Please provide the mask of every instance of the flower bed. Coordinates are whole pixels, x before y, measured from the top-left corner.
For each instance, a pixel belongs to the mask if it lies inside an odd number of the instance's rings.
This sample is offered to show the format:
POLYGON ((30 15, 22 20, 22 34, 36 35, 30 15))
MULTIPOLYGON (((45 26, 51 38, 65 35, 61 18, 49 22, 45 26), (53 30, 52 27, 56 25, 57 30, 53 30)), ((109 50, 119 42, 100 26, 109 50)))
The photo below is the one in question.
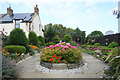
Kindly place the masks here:
POLYGON ((60 64, 58 63, 72 64, 79 64, 80 62, 81 60, 82 62, 82 58, 80 50, 75 47, 76 46, 71 46, 70 43, 68 43, 62 42, 64 43, 55 44, 57 45, 52 45, 43 49, 43 52, 42 50, 40 58, 42 63, 45 62, 43 63, 48 63, 48 65, 51 64, 49 65, 56 63, 60 64))
POLYGON ((100 60, 105 61, 108 56, 110 53, 112 49, 113 48, 109 48, 105 46, 99 46, 87 45, 85 48, 85 49, 88 54, 90 54, 94 56, 100 60))

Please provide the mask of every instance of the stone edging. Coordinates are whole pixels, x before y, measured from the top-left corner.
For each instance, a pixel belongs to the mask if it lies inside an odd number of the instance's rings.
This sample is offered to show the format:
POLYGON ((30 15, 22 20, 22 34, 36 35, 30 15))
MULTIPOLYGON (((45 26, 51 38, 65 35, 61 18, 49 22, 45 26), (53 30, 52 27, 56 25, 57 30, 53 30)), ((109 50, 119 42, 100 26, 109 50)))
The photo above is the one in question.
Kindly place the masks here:
MULTIPOLYGON (((85 60, 83 59, 82 58, 78 64, 69 64, 71 63, 67 64, 66 64, 68 69, 72 69, 81 67, 85 64, 85 60)), ((52 69, 53 65, 52 63, 48 63, 41 61, 40 60, 40 65, 49 69, 52 69)))

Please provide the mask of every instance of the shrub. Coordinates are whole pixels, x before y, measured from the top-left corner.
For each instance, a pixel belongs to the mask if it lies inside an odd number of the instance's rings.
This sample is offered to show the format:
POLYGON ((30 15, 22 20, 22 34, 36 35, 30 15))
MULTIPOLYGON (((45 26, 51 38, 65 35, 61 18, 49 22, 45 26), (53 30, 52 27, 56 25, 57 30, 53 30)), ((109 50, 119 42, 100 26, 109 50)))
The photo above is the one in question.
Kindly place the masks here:
POLYGON ((64 41, 67 42, 68 42, 72 41, 72 37, 69 35, 65 35, 64 37, 64 41))
POLYGON ((100 43, 96 43, 93 45, 97 46, 101 46, 100 43))
POLYGON ((55 43, 59 43, 60 41, 60 39, 58 35, 56 35, 56 36, 52 38, 53 42, 55 43))
POLYGON ((26 48, 24 46, 12 45, 8 45, 10 46, 5 46, 5 48, 8 52, 13 53, 17 52, 18 53, 25 53, 26 52, 26 48))
POLYGON ((37 45, 39 40, 35 32, 30 32, 29 35, 29 44, 36 45, 37 45))
POLYGON ((87 46, 85 45, 80 46, 83 48, 84 48, 87 46))
POLYGON ((78 44, 74 41, 70 41, 69 43, 73 46, 76 46, 78 44))
POLYGON ((52 45, 43 49, 41 53, 41 57, 40 55, 41 59, 41 61, 50 62, 54 63, 56 61, 54 60, 57 58, 57 60, 59 57, 60 62, 69 63, 79 63, 79 61, 80 61, 82 56, 81 55, 80 50, 78 49, 74 46, 72 46, 68 43, 58 43, 60 44, 56 44, 55 46, 52 45), (55 59, 54 56, 55 57, 56 57, 55 59))
POLYGON ((2 65, 1 65, 2 67, 0 67, 0 70, 2 70, 2 78, 6 78, 7 77, 7 78, 13 78, 15 73, 16 74, 16 71, 14 65, 11 63, 9 59, 4 57, 4 56, 2 56, 2 65), (1 69, 2 68, 2 69, 1 69))
POLYGON ((26 46, 28 43, 28 41, 25 34, 22 29, 16 28, 14 30, 10 32, 10 34, 9 41, 11 45, 17 45, 26 46))
POLYGON ((119 45, 119 44, 115 42, 111 42, 108 46, 110 48, 118 47, 119 45))
POLYGON ((45 44, 45 41, 43 37, 42 36, 38 36, 38 38, 40 42, 39 44, 41 45, 41 46, 45 44))
POLYGON ((53 42, 49 42, 44 45, 46 46, 55 45, 55 43, 53 42))

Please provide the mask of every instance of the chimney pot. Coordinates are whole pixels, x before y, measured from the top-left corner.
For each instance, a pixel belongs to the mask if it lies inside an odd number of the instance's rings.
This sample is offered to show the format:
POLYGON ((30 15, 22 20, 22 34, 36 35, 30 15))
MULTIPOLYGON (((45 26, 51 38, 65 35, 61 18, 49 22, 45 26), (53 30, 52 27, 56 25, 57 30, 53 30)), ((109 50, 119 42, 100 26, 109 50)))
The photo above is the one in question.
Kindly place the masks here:
POLYGON ((13 15, 13 11, 10 6, 8 9, 7 7, 7 15, 13 15))

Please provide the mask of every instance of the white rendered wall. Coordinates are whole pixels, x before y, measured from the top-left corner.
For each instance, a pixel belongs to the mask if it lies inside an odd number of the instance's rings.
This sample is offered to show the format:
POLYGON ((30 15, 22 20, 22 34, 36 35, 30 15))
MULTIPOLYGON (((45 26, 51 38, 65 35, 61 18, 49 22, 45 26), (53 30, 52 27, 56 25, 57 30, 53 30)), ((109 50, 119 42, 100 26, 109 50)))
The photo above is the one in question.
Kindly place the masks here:
POLYGON ((41 25, 40 18, 37 14, 32 22, 33 28, 34 26, 33 31, 38 35, 36 36, 40 36, 44 37, 43 34, 41 25))
POLYGON ((7 34, 4 34, 8 36, 13 29, 15 28, 14 23, 3 23, 1 24, 0 25, 0 31, 3 31, 4 33, 7 32, 7 34), (4 32, 3 30, 4 27, 4 32))

